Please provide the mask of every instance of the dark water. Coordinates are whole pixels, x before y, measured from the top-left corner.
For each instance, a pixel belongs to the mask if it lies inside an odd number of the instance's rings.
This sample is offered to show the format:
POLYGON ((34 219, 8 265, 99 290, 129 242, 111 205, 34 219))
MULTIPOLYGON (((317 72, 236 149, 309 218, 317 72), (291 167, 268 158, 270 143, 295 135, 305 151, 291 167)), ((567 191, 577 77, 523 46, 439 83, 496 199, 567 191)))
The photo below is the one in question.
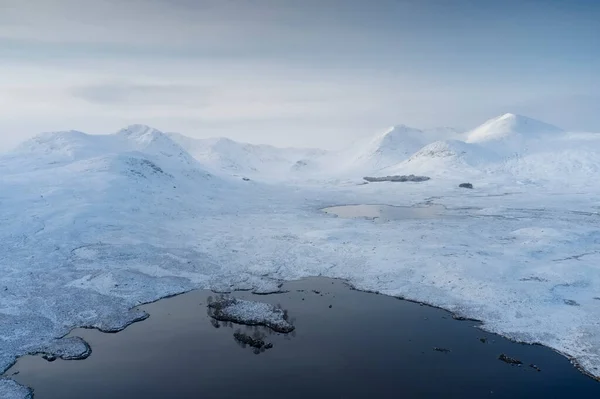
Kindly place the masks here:
POLYGON ((335 215, 344 218, 361 218, 374 219, 380 221, 384 221, 410 219, 428 219, 437 218, 445 216, 446 208, 440 205, 416 206, 398 206, 370 204, 361 204, 357 205, 347 205, 335 206, 321 209, 326 213, 335 215))
POLYGON ((87 360, 47 362, 39 357, 24 357, 7 374, 19 371, 16 380, 35 389, 35 399, 216 398, 500 398, 600 398, 600 384, 579 372, 563 357, 544 347, 517 344, 475 328, 476 322, 454 320, 446 311, 388 297, 350 290, 342 282, 320 278, 312 278, 284 285, 289 293, 261 296, 239 291, 236 296, 283 305, 296 327, 295 333, 266 335, 265 340, 273 343, 274 347, 256 355, 250 348, 242 348, 232 337, 239 326, 214 328, 205 312, 209 292, 197 291, 143 306, 152 317, 117 334, 106 334, 91 330, 74 330, 73 335, 83 336, 91 345, 93 352, 87 360), (503 353, 523 361, 523 367, 512 366, 497 359, 503 353), (531 362, 540 367, 540 373, 529 366, 531 362), (434 347, 447 349, 451 352, 435 351, 434 347))

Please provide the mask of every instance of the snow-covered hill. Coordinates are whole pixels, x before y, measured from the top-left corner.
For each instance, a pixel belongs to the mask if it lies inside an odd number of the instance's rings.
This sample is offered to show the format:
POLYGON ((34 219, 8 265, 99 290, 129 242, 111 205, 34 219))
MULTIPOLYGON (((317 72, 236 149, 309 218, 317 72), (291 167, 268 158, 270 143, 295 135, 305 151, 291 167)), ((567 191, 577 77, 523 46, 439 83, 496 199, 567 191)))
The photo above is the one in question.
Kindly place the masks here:
POLYGON ((509 113, 491 119, 467 133, 467 137, 466 141, 472 143, 483 143, 495 145, 523 145, 524 141, 529 140, 541 140, 551 138, 564 132, 563 130, 555 126, 525 116, 509 113))
POLYGON ((312 149, 280 148, 267 145, 258 145, 239 142, 226 138, 195 139, 176 133, 168 133, 169 137, 188 151, 191 155, 208 169, 215 173, 223 173, 266 178, 286 178, 293 166, 298 166, 296 162, 306 159, 311 160, 324 156, 327 152, 323 150, 312 149))
POLYGON ((488 165, 500 161, 499 155, 477 144, 467 143, 457 140, 445 140, 434 142, 425 146, 412 155, 406 160, 385 169, 381 171, 382 174, 393 175, 416 174, 430 176, 453 176, 458 179, 464 179, 466 174, 472 174, 484 168, 488 165))
POLYGON ((345 162, 347 170, 357 170, 368 172, 379 170, 398 163, 408 158, 422 147, 438 139, 445 134, 452 134, 451 130, 437 129, 429 131, 417 129, 404 125, 397 125, 378 135, 372 138, 355 143, 352 147, 342 154, 346 158, 345 162))
MULTIPOLYGON (((327 171, 328 175, 349 177, 359 175, 375 173, 407 159, 419 149, 433 141, 452 138, 458 135, 455 129, 445 127, 421 130, 403 125, 396 125, 372 137, 359 140, 351 144, 348 148, 322 156, 316 160, 312 160, 313 170, 327 171)), ((306 160, 307 165, 312 163, 306 160)))

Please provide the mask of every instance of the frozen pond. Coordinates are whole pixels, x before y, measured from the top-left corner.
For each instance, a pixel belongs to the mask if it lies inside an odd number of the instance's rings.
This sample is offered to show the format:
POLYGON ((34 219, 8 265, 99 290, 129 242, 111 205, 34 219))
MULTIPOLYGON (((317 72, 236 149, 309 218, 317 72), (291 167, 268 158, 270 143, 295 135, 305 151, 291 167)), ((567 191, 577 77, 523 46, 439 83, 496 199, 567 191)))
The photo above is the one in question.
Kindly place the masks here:
POLYGON ((519 344, 475 328, 477 321, 456 320, 446 311, 395 298, 352 290, 343 281, 320 278, 311 278, 284 284, 285 293, 270 295, 256 295, 249 292, 234 292, 234 297, 279 305, 286 310, 295 330, 288 334, 279 334, 267 328, 242 326, 215 321, 207 315, 207 305, 216 294, 204 290, 194 291, 140 307, 150 314, 150 318, 116 334, 101 333, 95 330, 76 329, 70 335, 81 336, 91 345, 92 353, 87 360, 47 362, 38 356, 25 356, 7 373, 19 382, 35 388, 35 399, 166 398, 294 398, 325 397, 362 398, 372 396, 380 398, 416 397, 421 398, 540 398, 557 397, 600 398, 600 384, 576 370, 566 358, 545 347, 519 344), (261 352, 245 347, 233 338, 241 332, 258 337, 273 346, 261 352), (519 367, 499 360, 501 354, 523 362, 519 367))
POLYGON ((364 218, 382 221, 410 219, 429 219, 445 217, 447 211, 445 207, 441 205, 413 206, 398 206, 374 204, 361 204, 357 205, 345 205, 328 207, 321 210, 327 213, 343 218, 364 218))

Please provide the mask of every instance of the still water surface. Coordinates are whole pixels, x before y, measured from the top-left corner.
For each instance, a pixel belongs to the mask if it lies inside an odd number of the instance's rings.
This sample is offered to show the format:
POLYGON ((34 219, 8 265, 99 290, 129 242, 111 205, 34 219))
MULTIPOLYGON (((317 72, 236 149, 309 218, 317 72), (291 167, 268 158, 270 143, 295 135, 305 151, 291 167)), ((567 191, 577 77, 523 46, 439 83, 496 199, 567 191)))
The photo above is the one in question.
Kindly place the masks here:
POLYGON ((476 322, 455 320, 445 311, 389 297, 351 290, 341 281, 322 278, 311 278, 285 284, 286 293, 260 296, 245 292, 233 293, 238 297, 278 304, 287 310, 297 330, 287 335, 271 333, 267 329, 225 325, 215 328, 206 313, 206 304, 211 291, 196 291, 142 306, 152 317, 116 334, 106 334, 93 330, 74 330, 72 334, 86 338, 94 351, 87 360, 47 362, 39 357, 25 356, 6 374, 19 373, 12 378, 35 389, 35 399, 229 398, 479 398, 600 398, 600 384, 576 370, 566 359, 548 348, 518 344, 475 328, 476 322), (240 346, 232 336, 239 329, 261 335, 275 346, 259 354, 240 346), (520 360, 525 364, 518 368, 497 359, 503 353, 520 360), (542 371, 528 367, 535 363, 542 371))

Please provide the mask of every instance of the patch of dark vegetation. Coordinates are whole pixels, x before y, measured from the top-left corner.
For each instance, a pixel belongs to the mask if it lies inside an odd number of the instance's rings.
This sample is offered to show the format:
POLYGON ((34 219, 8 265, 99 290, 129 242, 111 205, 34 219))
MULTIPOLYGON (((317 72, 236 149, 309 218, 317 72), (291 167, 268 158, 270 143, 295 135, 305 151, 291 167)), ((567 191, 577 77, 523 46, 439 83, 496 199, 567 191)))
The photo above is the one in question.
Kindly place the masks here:
MULTIPOLYGON (((470 321, 479 322, 479 320, 474 319, 462 316, 455 314, 453 314, 452 317, 454 320, 465 321, 470 321)), ((429 305, 425 304, 425 305, 430 306, 432 305, 429 305)))
POLYGON ((527 277, 519 279, 519 281, 527 281, 544 282, 548 282, 548 280, 540 277, 534 276, 530 276, 532 277, 527 277))
POLYGON ((430 180, 430 177, 424 176, 417 176, 412 174, 410 175, 395 175, 379 177, 363 177, 364 180, 368 182, 382 182, 386 181, 395 182, 420 182, 430 180))
POLYGON ((433 350, 438 352, 445 353, 450 353, 451 351, 450 349, 439 347, 434 347, 433 350))
POLYGON ((244 348, 248 346, 252 347, 255 354, 261 353, 268 349, 272 349, 273 344, 264 340, 265 336, 257 331, 251 336, 242 332, 239 330, 233 334, 234 340, 244 348))
POLYGON ((146 159, 142 159, 141 162, 142 165, 145 166, 149 167, 154 172, 160 174, 165 174, 165 172, 158 166, 154 163, 146 159))
POLYGON ((564 299, 563 301, 566 305, 573 306, 579 306, 581 305, 577 302, 573 300, 569 299, 564 299))
POLYGON ((42 357, 43 359, 49 362, 52 362, 56 360, 58 358, 54 355, 50 354, 46 354, 42 355, 42 357))
POLYGON ((531 364, 528 366, 539 372, 542 370, 538 367, 538 366, 534 364, 531 364))
POLYGON ((148 171, 154 174, 164 175, 172 178, 173 176, 166 172, 160 167, 153 162, 147 159, 129 158, 128 163, 131 167, 129 172, 139 177, 147 178, 146 174, 143 172, 148 171))
POLYGON ((521 366, 523 364, 522 361, 519 360, 508 356, 504 354, 500 354, 502 355, 499 355, 498 359, 506 363, 513 365, 521 366))
POLYGON ((459 188, 473 189, 473 185, 470 183, 461 183, 460 185, 459 183, 459 188))

